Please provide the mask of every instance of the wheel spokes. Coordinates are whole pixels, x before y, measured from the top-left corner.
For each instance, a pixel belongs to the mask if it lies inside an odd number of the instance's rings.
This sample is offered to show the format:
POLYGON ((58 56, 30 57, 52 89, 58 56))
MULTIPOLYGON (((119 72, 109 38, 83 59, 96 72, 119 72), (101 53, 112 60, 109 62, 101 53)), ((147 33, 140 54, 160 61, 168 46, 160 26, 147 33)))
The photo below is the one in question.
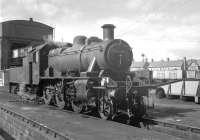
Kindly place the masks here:
POLYGON ((65 105, 64 97, 62 93, 58 94, 55 96, 56 103, 56 106, 61 109, 63 109, 65 105))
POLYGON ((73 111, 78 113, 82 112, 83 108, 83 104, 81 102, 77 102, 73 101, 71 103, 72 109, 73 111))
POLYGON ((43 97, 45 104, 49 104, 52 98, 52 97, 49 90, 47 89, 43 91, 43 97))
POLYGON ((102 119, 108 119, 112 116, 113 108, 112 101, 105 96, 106 97, 102 97, 99 102, 99 106, 100 104, 99 109, 99 114, 102 119))

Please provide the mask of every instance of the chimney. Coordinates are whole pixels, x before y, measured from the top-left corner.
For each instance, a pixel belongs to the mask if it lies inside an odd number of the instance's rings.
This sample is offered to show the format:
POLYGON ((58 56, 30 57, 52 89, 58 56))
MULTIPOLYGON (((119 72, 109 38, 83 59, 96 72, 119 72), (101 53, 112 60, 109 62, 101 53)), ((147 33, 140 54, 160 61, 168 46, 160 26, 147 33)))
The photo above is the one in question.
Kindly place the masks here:
POLYGON ((167 56, 167 62, 171 61, 170 60, 169 56, 168 58, 167 56))
POLYGON ((29 18, 29 21, 32 22, 33 22, 33 18, 29 18))
POLYGON ((187 77, 186 70, 187 72, 187 60, 185 56, 183 59, 183 74, 182 72, 183 79, 186 79, 187 77))
POLYGON ((105 24, 102 26, 103 30, 103 40, 113 40, 114 38, 114 30, 115 26, 112 24, 105 24))
POLYGON ((187 70, 187 60, 185 56, 183 59, 184 64, 183 62, 183 69, 186 70, 187 70))

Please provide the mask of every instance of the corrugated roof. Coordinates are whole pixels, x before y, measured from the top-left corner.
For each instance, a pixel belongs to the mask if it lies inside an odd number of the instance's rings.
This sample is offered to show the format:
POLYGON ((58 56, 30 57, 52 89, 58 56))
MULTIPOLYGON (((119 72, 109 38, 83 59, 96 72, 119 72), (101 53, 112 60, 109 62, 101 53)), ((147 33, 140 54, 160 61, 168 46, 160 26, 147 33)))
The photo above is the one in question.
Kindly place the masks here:
POLYGON ((33 20, 28 19, 30 20, 9 20, 1 22, 0 23, 1 24, 7 24, 11 23, 16 24, 30 24, 30 23, 34 25, 46 27, 52 29, 54 28, 50 26, 40 22, 38 22, 32 19, 33 20))
POLYGON ((172 61, 158 61, 152 62, 149 64, 149 68, 153 68, 168 67, 181 67, 183 64, 183 60, 176 60, 172 61))

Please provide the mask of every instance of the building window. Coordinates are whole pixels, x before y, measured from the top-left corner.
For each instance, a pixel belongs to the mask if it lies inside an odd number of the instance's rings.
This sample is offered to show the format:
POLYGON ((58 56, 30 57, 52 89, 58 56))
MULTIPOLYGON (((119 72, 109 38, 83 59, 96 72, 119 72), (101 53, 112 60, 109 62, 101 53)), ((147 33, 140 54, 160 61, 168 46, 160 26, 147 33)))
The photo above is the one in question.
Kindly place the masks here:
POLYGON ((19 57, 24 57, 25 55, 25 53, 24 48, 20 48, 22 49, 19 49, 19 57))
POLYGON ((195 78, 196 77, 195 72, 196 74, 196 71, 190 70, 188 71, 187 72, 187 78, 195 78))
POLYGON ((39 61, 39 56, 38 52, 34 52, 33 55, 33 61, 34 63, 38 63, 39 61))
POLYGON ((19 56, 18 49, 14 49, 12 52, 12 58, 18 58, 19 56))
POLYGON ((169 72, 169 79, 177 79, 177 73, 175 72, 169 72))
POLYGON ((28 51, 29 53, 32 49, 32 47, 27 47, 29 48, 23 48, 13 49, 12 52, 12 58, 17 58, 24 57, 28 55, 28 51))
POLYGON ((158 72, 157 74, 157 78, 160 79, 165 79, 165 73, 163 72, 158 72))

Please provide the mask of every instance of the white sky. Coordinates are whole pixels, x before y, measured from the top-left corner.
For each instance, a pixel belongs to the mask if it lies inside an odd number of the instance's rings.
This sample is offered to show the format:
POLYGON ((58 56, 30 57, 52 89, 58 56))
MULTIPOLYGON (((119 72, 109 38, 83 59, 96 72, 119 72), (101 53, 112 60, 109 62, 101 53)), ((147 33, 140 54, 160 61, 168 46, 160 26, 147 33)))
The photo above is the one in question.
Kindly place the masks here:
POLYGON ((168 56, 171 59, 181 59, 185 56, 189 58, 200 58, 200 0, 42 0, 0 0, 0 22, 8 20, 21 19, 28 19, 31 17, 36 21, 44 23, 54 27, 55 29, 55 39, 59 41, 63 40, 68 42, 72 42, 74 36, 78 35, 95 36, 102 38, 102 32, 101 25, 108 23, 112 23, 117 27, 115 30, 115 37, 123 39, 128 42, 133 49, 134 59, 137 60, 142 60, 141 54, 144 53, 149 60, 152 58, 155 60, 166 59, 168 56))

